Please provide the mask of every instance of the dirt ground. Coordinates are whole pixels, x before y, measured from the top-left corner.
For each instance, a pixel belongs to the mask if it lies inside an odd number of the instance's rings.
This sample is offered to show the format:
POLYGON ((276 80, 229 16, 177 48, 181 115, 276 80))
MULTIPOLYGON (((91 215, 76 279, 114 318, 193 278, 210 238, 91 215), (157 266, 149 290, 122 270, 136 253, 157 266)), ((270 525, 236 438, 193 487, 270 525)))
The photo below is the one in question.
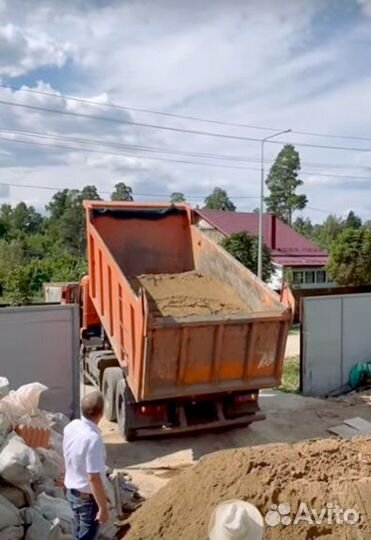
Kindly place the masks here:
POLYGON ((242 302, 233 289, 210 276, 203 275, 194 271, 177 274, 170 274, 142 275, 130 280, 134 289, 138 290, 140 285, 144 287, 148 294, 150 310, 154 315, 159 316, 187 317, 205 315, 230 315, 250 311, 249 306, 242 302))
POLYGON ((296 333, 288 335, 285 354, 286 358, 291 357, 299 356, 300 354, 300 337, 299 333, 296 333))
POLYGON ((101 426, 108 454, 108 464, 113 468, 127 471, 143 496, 147 498, 154 494, 172 478, 176 476, 206 455, 219 450, 236 449, 277 442, 285 442, 292 443, 318 437, 326 438, 330 436, 328 428, 337 425, 347 418, 358 416, 371 421, 371 407, 366 403, 359 403, 357 399, 349 402, 345 400, 330 401, 273 391, 263 391, 260 400, 261 407, 267 418, 248 427, 213 433, 205 433, 174 438, 151 440, 145 440, 127 443, 122 439, 115 424, 103 421, 101 426))

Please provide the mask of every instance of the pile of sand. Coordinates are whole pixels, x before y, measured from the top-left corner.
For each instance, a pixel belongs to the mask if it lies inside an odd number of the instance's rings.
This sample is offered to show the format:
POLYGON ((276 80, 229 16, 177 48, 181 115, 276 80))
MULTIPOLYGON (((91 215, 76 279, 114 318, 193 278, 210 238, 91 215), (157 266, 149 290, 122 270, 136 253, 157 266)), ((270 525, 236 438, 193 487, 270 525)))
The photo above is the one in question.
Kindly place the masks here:
POLYGON ((140 286, 146 288, 150 309, 154 316, 163 317, 169 316, 176 317, 183 317, 217 315, 226 316, 250 311, 249 307, 240 299, 232 288, 210 276, 201 274, 193 271, 179 274, 148 274, 137 276, 129 281, 137 292, 140 286))
POLYGON ((328 517, 320 524, 301 523, 294 525, 266 527, 264 539, 307 540, 321 538, 328 540, 344 540, 369 538, 364 506, 360 497, 357 480, 371 476, 371 438, 359 438, 349 441, 330 439, 303 442, 292 445, 286 444, 275 444, 218 452, 201 459, 197 465, 181 473, 144 504, 130 519, 130 528, 124 540, 207 540, 207 524, 212 511, 219 502, 235 498, 250 501, 257 506, 264 516, 272 509, 272 504, 289 503, 291 507, 291 518, 295 517, 300 503, 304 502, 319 513, 328 503, 337 504, 344 510, 352 508, 359 512, 360 519, 357 525, 336 524, 333 518, 328 525, 328 517))

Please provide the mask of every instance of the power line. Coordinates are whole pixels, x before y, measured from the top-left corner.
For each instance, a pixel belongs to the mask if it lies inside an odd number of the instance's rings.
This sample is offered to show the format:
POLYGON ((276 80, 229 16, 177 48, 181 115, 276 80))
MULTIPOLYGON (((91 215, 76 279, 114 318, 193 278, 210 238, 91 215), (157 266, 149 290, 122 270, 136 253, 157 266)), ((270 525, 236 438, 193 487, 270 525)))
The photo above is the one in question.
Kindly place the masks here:
POLYGON ((328 214, 332 214, 333 213, 332 211, 319 208, 312 207, 310 206, 306 206, 305 209, 307 209, 319 212, 328 214))
MULTIPOLYGON (((47 144, 34 141, 0 137, 0 140, 11 143, 29 144, 42 147, 59 149, 80 151, 85 152, 119 156, 123 158, 136 158, 140 157, 145 159, 178 163, 192 165, 198 165, 219 168, 225 168, 239 170, 259 171, 260 169, 256 167, 252 167, 229 165, 218 163, 212 163, 191 161, 154 156, 143 156, 133 155, 117 152, 105 151, 93 148, 71 146, 52 144, 47 144)), ((322 173, 314 171, 301 171, 301 175, 310 176, 340 178, 362 180, 368 180, 367 176, 345 175, 330 173, 322 173)), ((37 135, 35 133, 29 136, 36 137, 40 137, 43 139, 53 138, 68 142, 80 142, 80 144, 97 144, 87 138, 87 140, 70 137, 49 135, 45 134, 37 135)), ((149 151, 138 148, 137 150, 134 146, 134 151, 149 151)), ((111 143, 102 143, 107 147, 111 143)), ((112 143, 116 146, 118 144, 112 143)), ((4 130, 10 132, 10 130, 4 130)))
MULTIPOLYGON (((282 128, 277 128, 240 123, 224 121, 188 115, 184 115, 142 108, 125 106, 112 103, 102 103, 92 100, 59 93, 59 94, 28 88, 20 87, 4 84, 0 84, 1 87, 20 92, 24 92, 56 98, 65 99, 95 106, 110 108, 118 110, 137 112, 187 120, 195 121, 212 124, 219 125, 269 131, 278 131, 282 128)), ((295 134, 317 137, 343 139, 349 139, 371 141, 371 137, 351 136, 313 132, 308 131, 292 130, 295 134)))
MULTIPOLYGON (((0 100, 0 104, 8 106, 18 107, 33 110, 49 113, 58 114, 74 117, 86 118, 101 121, 114 122, 112 123, 127 125, 177 132, 187 134, 207 136, 218 138, 255 142, 261 142, 261 139, 257 138, 234 135, 182 128, 178 128, 171 126, 162 126, 157 124, 153 124, 138 122, 103 116, 80 113, 26 104, 16 103, 5 100, 0 100)), ((367 149, 363 148, 334 146, 330 145, 321 145, 299 142, 291 143, 299 146, 335 150, 350 151, 371 152, 371 148, 367 149)), ((270 144, 278 144, 282 145, 287 144, 287 141, 271 140, 270 144)))
MULTIPOLYGON (((42 190, 57 192, 72 188, 63 187, 47 186, 43 185, 10 183, 4 182, 0 182, 0 185, 4 186, 27 189, 42 190)), ((158 198, 162 199, 171 197, 171 193, 157 194, 159 193, 135 193, 134 196, 137 197, 145 197, 158 198)), ((253 196, 235 195, 231 194, 230 198, 234 200, 256 200, 260 198, 259 196, 253 196)), ((332 214, 333 211, 315 207, 310 206, 306 206, 304 210, 310 210, 327 214, 332 214)), ((192 194, 184 194, 186 199, 197 199, 204 200, 209 194, 200 195, 192 194)), ((98 188, 99 194, 104 194, 111 195, 111 192, 106 190, 102 190, 98 188)))
POLYGON ((66 136, 54 133, 42 132, 35 131, 0 128, 0 130, 10 133, 18 133, 41 138, 51 138, 58 139, 86 144, 92 144, 127 149, 132 149, 136 151, 143 151, 175 154, 196 157, 200 157, 214 159, 260 163, 260 160, 256 159, 249 159, 242 156, 188 151, 177 149, 164 148, 145 145, 137 145, 104 141, 100 139, 96 139, 66 136))
MULTIPOLYGON (((40 190, 55 191, 57 192, 66 189, 71 189, 69 188, 63 187, 47 186, 43 185, 10 183, 0 182, 0 185, 19 188, 36 189, 40 190)), ((135 193, 135 197, 170 197, 172 193, 166 193, 162 194, 156 193, 135 193)), ((234 200, 250 199, 259 199, 259 196, 230 195, 234 200)), ((198 194, 185 194, 185 197, 192 199, 205 199, 209 194, 202 195, 198 194)), ((106 194, 111 195, 111 192, 103 190, 98 189, 100 194, 106 194)))
MULTIPOLYGON (((0 127, 0 130, 8 133, 23 134, 31 136, 49 139, 51 138, 81 143, 86 144, 90 144, 127 149, 132 149, 136 151, 143 151, 163 153, 167 154, 206 158, 230 161, 239 161, 251 163, 260 163, 260 159, 255 159, 233 154, 219 154, 202 152, 186 151, 180 149, 176 149, 150 146, 146 145, 136 145, 125 143, 119 143, 83 137, 79 137, 67 136, 55 133, 43 132, 32 130, 22 130, 11 128, 11 129, 0 127)), ((352 169, 359 168, 371 169, 371 167, 362 167, 352 166, 344 164, 343 166, 339 165, 318 163, 307 163, 308 166, 331 168, 348 168, 352 169)), ((266 160, 265 163, 269 164, 273 160, 266 160)), ((312 171, 310 174, 316 174, 321 175, 312 171)))
MULTIPOLYGON (((97 149, 76 147, 63 145, 57 145, 45 144, 40 142, 15 139, 8 139, 0 136, 0 141, 3 141, 11 143, 16 143, 33 145, 41 147, 60 149, 69 150, 73 150, 92 153, 96 153, 108 155, 114 155, 122 157, 135 158, 142 157, 140 156, 134 156, 117 152, 99 150, 97 149)), ((198 165, 219 168, 260 171, 260 168, 248 167, 244 167, 222 164, 217 164, 174 159, 155 156, 144 156, 145 159, 192 165, 198 165)))

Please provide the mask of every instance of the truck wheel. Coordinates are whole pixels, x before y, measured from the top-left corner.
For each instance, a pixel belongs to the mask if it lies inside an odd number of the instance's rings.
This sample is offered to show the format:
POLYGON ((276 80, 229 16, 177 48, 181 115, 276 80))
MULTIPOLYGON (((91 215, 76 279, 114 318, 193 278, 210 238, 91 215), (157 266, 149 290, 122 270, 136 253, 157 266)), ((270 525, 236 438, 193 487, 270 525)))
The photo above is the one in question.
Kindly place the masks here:
POLYGON ((116 421, 116 391, 118 382, 123 379, 123 374, 121 368, 117 367, 108 367, 103 371, 102 391, 104 398, 104 413, 107 420, 112 421, 116 421))
POLYGON ((134 399, 125 378, 122 378, 117 384, 116 395, 116 413, 119 430, 128 442, 132 441, 136 439, 136 431, 133 427, 133 411, 132 406, 134 399))
POLYGON ((92 381, 87 377, 85 369, 85 362, 84 357, 81 356, 80 359, 80 382, 81 380, 84 385, 92 385, 92 381))
POLYGON ((79 364, 80 370, 80 382, 85 385, 90 385, 92 384, 90 380, 86 377, 85 366, 85 350, 83 345, 81 345, 80 348, 80 355, 79 359, 80 365, 79 364))

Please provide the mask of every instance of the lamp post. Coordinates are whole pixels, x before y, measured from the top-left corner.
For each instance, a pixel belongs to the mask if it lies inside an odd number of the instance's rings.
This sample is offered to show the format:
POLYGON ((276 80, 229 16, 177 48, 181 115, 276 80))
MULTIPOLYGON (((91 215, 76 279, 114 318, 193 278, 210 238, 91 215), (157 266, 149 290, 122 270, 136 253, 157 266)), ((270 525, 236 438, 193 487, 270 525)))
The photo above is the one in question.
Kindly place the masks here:
POLYGON ((286 130, 280 131, 264 138, 261 141, 261 177, 260 202, 259 221, 258 244, 258 275, 259 279, 262 279, 262 272, 263 250, 263 224, 264 202, 264 146, 265 142, 277 136, 291 132, 291 128, 286 130))

